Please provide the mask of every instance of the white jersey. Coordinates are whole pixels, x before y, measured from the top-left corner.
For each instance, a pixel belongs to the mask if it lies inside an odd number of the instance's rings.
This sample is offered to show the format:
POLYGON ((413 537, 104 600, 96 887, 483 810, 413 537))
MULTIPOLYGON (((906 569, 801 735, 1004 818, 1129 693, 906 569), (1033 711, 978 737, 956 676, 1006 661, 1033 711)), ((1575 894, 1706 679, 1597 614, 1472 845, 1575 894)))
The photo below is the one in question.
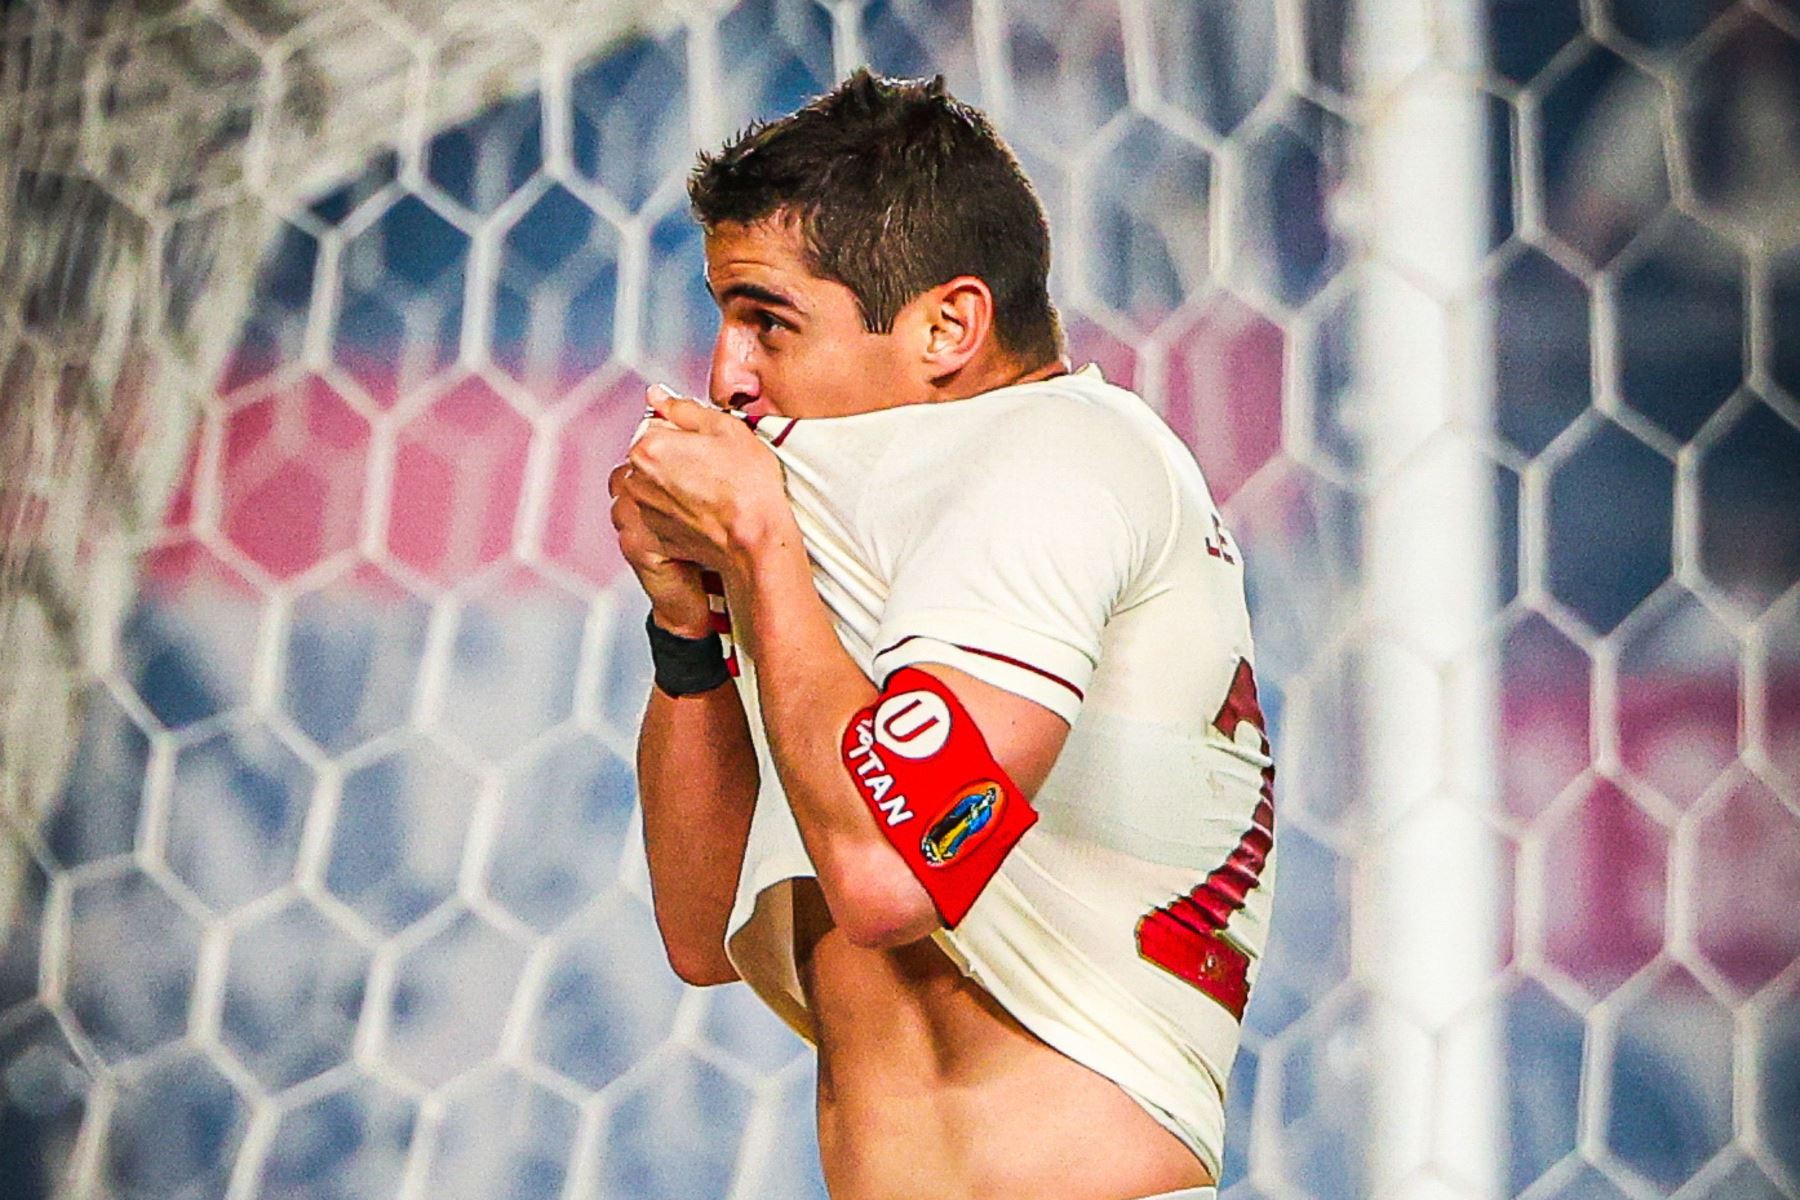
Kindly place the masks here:
MULTIPOLYGON (((1109 385, 1093 369, 956 401, 825 419, 762 419, 756 431, 777 449, 820 593, 848 652, 877 685, 902 665, 944 663, 1056 711, 1072 726, 1053 770, 1032 800, 1041 820, 1020 839, 959 926, 934 935, 953 959, 1038 1038, 1118 1084, 1219 1172, 1225 1085, 1238 1044, 1241 1003, 1266 939, 1273 874, 1272 766, 1255 701, 1242 564, 1190 453, 1136 395, 1109 385)), ((769 754, 757 704, 755 663, 740 655, 739 685, 759 753, 761 784, 728 936, 728 952, 743 978, 801 1034, 812 1034, 793 958, 790 879, 814 876, 769 754)))

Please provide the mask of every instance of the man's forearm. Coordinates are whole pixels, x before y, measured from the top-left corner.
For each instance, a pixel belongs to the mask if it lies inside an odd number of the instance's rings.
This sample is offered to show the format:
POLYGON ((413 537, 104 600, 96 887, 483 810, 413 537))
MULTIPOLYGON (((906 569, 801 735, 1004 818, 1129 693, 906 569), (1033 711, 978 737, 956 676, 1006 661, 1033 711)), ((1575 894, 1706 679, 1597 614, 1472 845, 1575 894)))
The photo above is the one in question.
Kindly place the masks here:
POLYGON ((726 684, 703 693, 674 698, 653 687, 640 732, 637 766, 645 839, 656 918, 673 968, 687 982, 699 985, 726 982, 737 977, 724 953, 725 934, 745 851, 758 781, 756 759, 743 708, 734 685, 726 684))
POLYGON ((855 941, 869 945, 895 945, 923 937, 939 925, 929 897, 880 830, 842 764, 840 738, 855 713, 874 701, 878 691, 843 647, 815 587, 797 530, 784 529, 753 547, 732 575, 732 609, 757 672, 759 705, 771 753, 835 922, 855 941))

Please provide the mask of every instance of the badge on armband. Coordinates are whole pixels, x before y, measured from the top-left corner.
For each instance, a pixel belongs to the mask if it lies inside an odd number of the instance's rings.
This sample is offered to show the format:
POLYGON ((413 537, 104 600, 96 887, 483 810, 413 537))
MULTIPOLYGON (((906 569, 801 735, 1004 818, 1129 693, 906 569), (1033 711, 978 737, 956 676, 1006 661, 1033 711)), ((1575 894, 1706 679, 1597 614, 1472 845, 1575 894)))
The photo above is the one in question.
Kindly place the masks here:
POLYGON ((908 667, 896 671, 875 703, 854 715, 842 740, 843 761, 881 828, 930 895, 947 928, 957 926, 1018 840, 1038 819, 1033 807, 996 761, 980 731, 949 687, 928 672, 908 667))

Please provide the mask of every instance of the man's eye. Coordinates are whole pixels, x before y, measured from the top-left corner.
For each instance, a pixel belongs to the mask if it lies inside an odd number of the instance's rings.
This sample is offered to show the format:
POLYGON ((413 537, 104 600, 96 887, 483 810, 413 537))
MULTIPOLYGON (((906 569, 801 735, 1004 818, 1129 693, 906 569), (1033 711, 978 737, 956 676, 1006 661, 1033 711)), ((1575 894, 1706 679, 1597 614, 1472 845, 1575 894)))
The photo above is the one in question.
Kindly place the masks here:
POLYGON ((753 319, 759 331, 766 334, 778 330, 784 330, 790 328, 788 324, 768 311, 758 310, 754 315, 753 319))

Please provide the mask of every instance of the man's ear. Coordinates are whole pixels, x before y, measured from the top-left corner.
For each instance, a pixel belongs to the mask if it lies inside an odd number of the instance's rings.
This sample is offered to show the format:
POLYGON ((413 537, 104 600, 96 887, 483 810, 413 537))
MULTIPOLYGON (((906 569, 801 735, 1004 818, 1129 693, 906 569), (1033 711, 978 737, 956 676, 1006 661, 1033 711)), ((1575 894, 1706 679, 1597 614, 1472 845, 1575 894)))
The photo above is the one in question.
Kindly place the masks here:
POLYGON ((954 375, 988 347, 993 336, 994 302, 991 290, 979 277, 965 275, 956 277, 926 292, 915 301, 923 306, 919 314, 924 332, 922 360, 930 377, 935 381, 954 375))

